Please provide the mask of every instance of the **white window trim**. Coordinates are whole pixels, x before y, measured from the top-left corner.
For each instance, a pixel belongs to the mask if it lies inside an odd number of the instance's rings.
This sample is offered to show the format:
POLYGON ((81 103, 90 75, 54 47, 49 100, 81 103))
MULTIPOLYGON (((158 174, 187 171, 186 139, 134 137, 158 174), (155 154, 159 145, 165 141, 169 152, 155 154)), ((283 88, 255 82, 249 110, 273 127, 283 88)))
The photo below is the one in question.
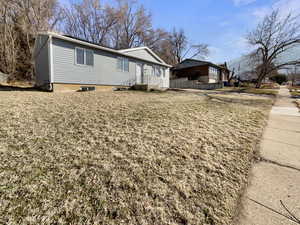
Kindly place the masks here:
POLYGON ((94 67, 95 63, 94 51, 93 50, 80 47, 75 47, 75 64, 76 66, 87 67, 94 67), (84 64, 78 64, 77 61, 77 49, 79 49, 83 50, 84 54, 84 64), (87 65, 86 62, 86 51, 91 51, 93 55, 93 65, 87 65))
POLYGON ((127 73, 131 72, 130 71, 130 60, 128 58, 124 57, 118 57, 116 58, 117 60, 117 71, 127 73), (125 65, 124 63, 126 59, 128 62, 128 70, 129 71, 125 70, 125 65), (120 68, 122 69, 118 68, 118 60, 121 60, 122 61, 122 65, 121 67, 123 68, 120 68))

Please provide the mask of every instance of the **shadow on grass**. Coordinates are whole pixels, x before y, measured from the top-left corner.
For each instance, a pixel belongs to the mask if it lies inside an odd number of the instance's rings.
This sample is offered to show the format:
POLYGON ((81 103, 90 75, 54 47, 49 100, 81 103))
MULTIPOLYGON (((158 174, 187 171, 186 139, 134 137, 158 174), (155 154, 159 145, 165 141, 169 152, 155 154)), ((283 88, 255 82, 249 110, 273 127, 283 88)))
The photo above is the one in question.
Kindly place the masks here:
POLYGON ((0 91, 31 91, 29 92, 36 91, 41 91, 41 90, 35 87, 22 87, 7 85, 0 85, 0 91))

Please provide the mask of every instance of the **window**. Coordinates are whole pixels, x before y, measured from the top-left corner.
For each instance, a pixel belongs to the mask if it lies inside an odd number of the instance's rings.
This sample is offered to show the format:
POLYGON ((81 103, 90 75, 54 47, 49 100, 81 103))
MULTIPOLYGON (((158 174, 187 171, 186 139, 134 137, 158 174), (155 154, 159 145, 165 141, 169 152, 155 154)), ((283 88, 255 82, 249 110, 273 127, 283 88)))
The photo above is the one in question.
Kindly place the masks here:
POLYGON ((162 75, 162 71, 160 67, 156 66, 158 67, 155 67, 155 75, 159 77, 162 75))
POLYGON ((155 74, 155 67, 153 65, 151 68, 151 75, 154 76, 155 74))
POLYGON ((94 54, 92 50, 89 50, 81 48, 75 48, 76 56, 76 64, 81 65, 93 66, 94 64, 94 54))
POLYGON ((123 62, 122 58, 117 58, 117 68, 119 71, 123 71, 123 62))
POLYGON ((86 52, 86 65, 91 66, 95 65, 94 64, 94 56, 93 51, 89 50, 84 51, 86 52))
POLYGON ((211 73, 217 75, 219 71, 217 68, 211 67, 209 69, 210 74, 211 73))
POLYGON ((118 57, 117 60, 117 69, 120 71, 125 72, 129 72, 129 60, 126 58, 118 57))
POLYGON ((123 63, 124 61, 124 70, 125 72, 129 72, 129 60, 125 58, 124 59, 123 63))
POLYGON ((78 64, 82 64, 83 66, 84 62, 84 49, 78 48, 76 48, 76 63, 78 64))
POLYGON ((209 70, 210 73, 209 74, 210 79, 213 79, 218 80, 219 78, 218 79, 219 73, 219 69, 218 69, 214 67, 210 67, 209 70))

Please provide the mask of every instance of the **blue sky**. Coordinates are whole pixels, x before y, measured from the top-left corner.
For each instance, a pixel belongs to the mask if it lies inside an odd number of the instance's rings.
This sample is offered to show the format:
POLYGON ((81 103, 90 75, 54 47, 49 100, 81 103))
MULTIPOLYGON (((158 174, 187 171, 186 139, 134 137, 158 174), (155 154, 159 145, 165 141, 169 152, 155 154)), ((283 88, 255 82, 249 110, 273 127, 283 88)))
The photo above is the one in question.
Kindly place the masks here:
MULTIPOLYGON (((249 52, 249 47, 245 39, 246 34, 254 28, 261 19, 273 9, 279 8, 282 14, 285 15, 291 11, 300 14, 300 0, 184 0, 135 0, 139 3, 144 5, 146 9, 152 13, 154 27, 161 28, 171 31, 173 27, 184 29, 189 39, 193 44, 202 43, 208 44, 210 49, 210 55, 207 60, 217 63, 234 60, 249 52)), ((113 0, 99 0, 102 2, 116 2, 113 0)), ((59 0, 62 2, 67 2, 70 0, 59 0)))
POLYGON ((300 0, 184 0, 138 0, 148 9, 152 12, 154 25, 158 27, 162 27, 170 30, 174 27, 183 28, 186 32, 191 42, 195 43, 205 43, 209 45, 211 53, 208 59, 214 62, 220 62, 229 61, 237 58, 246 53, 250 49, 245 40, 246 33, 254 28, 257 23, 273 8, 280 8, 285 13, 291 10, 297 10, 300 14, 300 0))

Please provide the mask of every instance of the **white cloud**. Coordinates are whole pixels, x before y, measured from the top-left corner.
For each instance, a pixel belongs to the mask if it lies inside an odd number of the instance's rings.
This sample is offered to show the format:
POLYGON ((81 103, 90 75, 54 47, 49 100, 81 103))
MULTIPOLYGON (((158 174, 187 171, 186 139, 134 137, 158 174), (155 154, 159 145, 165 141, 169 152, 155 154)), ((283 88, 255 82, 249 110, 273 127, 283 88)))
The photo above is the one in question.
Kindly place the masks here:
POLYGON ((279 9, 282 16, 286 16, 290 13, 295 14, 299 14, 300 10, 300 1, 298 0, 279 0, 274 4, 273 8, 278 9, 279 9))
POLYGON ((256 1, 257 0, 232 0, 235 6, 239 6, 246 5, 250 4, 256 1))
MULTIPOLYGON (((240 20, 245 22, 245 26, 243 26, 238 29, 233 29, 235 24, 234 22, 226 20, 220 22, 218 26, 222 27, 226 27, 226 32, 221 35, 220 37, 216 37, 213 44, 209 47, 210 53, 208 60, 217 63, 221 63, 225 61, 229 61, 237 58, 248 53, 253 50, 251 46, 246 42, 245 36, 249 30, 255 27, 257 23, 274 9, 280 9, 280 16, 286 16, 289 12, 296 13, 300 13, 300 0, 273 0, 273 3, 268 5, 263 5, 260 7, 253 8, 253 6, 241 15, 240 20)), ((245 4, 249 4, 255 1, 247 0, 244 1, 240 0, 230 0, 237 5, 245 4)))
POLYGON ((300 1, 298 0, 276 0, 275 3, 270 6, 265 6, 254 9, 253 13, 252 13, 259 21, 267 15, 270 14, 272 10, 277 10, 278 8, 281 17, 285 17, 286 16, 290 13, 294 15, 299 14, 300 10, 300 1))

